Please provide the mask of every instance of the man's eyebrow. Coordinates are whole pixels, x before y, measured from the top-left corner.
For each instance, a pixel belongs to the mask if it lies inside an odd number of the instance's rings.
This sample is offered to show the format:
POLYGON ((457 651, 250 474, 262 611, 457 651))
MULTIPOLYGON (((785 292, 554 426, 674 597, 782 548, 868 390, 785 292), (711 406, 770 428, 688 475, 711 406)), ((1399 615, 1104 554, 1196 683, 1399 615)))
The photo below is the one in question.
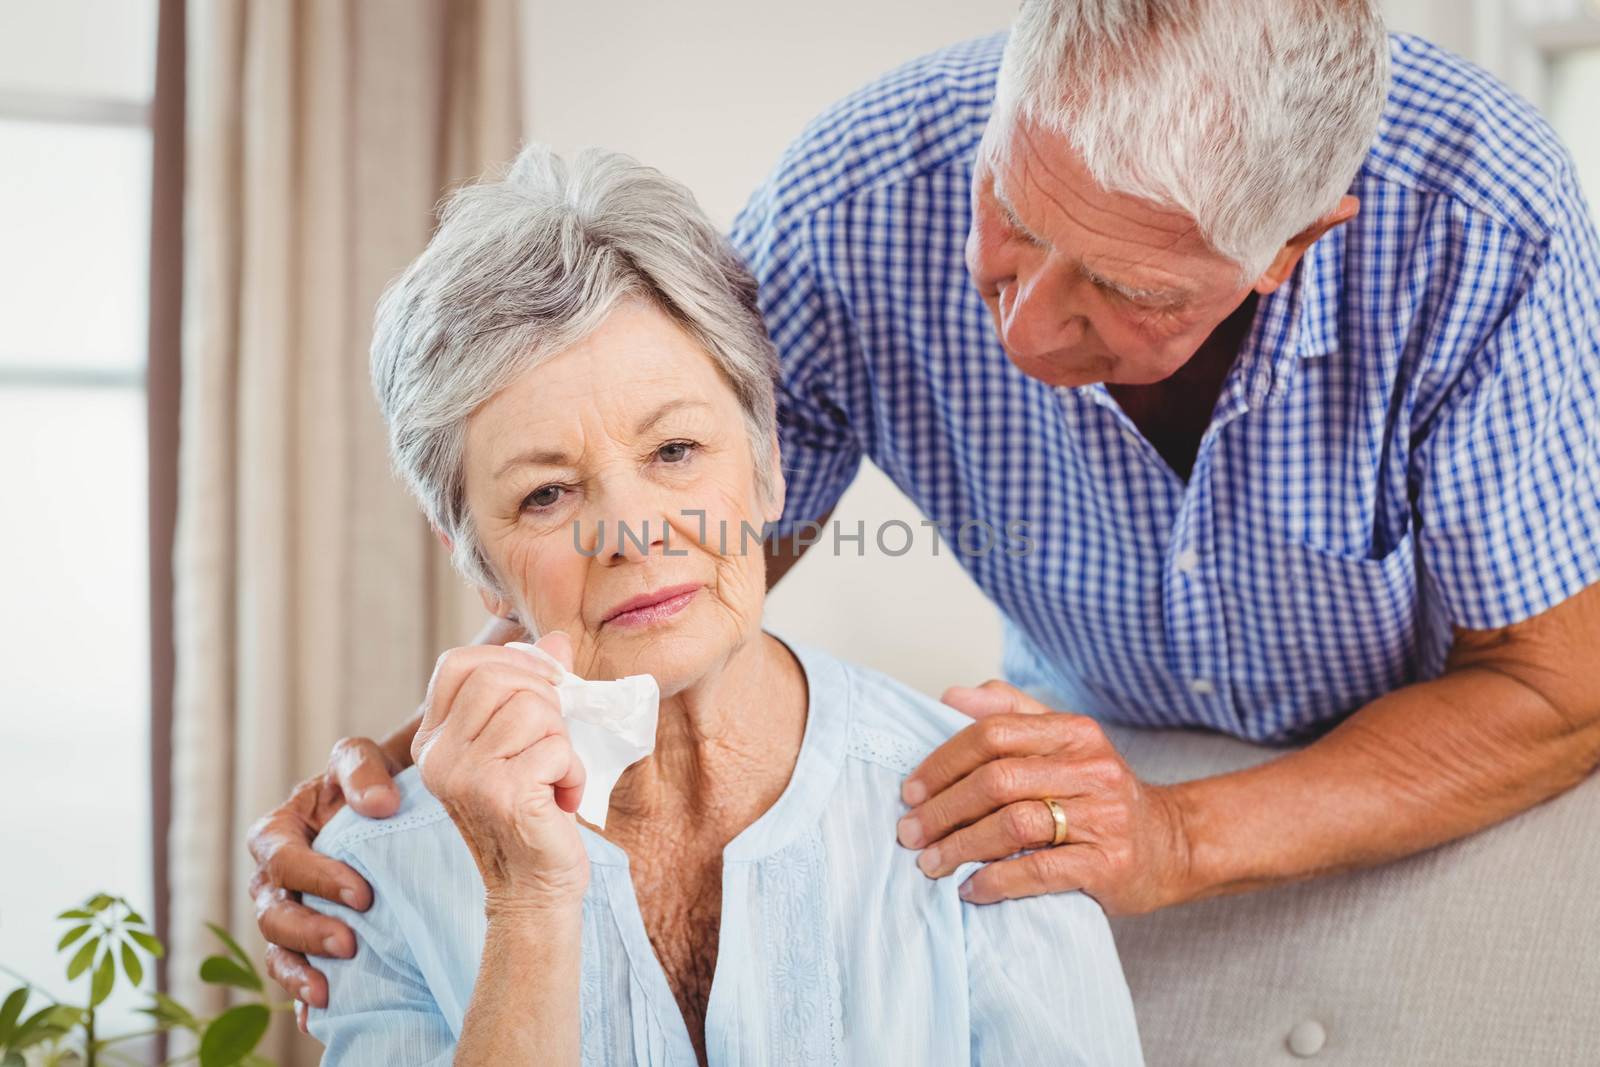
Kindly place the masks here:
POLYGON ((1048 247, 1049 242, 1035 233, 1022 222, 1016 210, 1001 188, 998 180, 991 181, 991 188, 993 195, 1007 222, 1011 227, 1037 244, 1048 247))
POLYGON ((1183 303, 1192 297, 1193 293, 1182 289, 1147 289, 1134 286, 1105 277, 1086 264, 1080 264, 1080 269, 1084 276, 1096 285, 1115 292, 1136 303, 1158 306, 1175 306, 1183 303))

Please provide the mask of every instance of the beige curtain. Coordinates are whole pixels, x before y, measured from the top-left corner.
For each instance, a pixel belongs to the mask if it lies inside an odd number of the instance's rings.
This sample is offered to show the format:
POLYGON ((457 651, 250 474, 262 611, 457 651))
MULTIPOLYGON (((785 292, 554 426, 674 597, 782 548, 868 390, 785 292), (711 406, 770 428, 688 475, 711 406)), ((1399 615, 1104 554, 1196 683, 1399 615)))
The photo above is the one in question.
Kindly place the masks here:
MULTIPOLYGON (((368 385, 367 354, 372 309, 383 285, 425 246, 437 202, 449 186, 510 158, 519 142, 515 0, 189 0, 185 303, 179 521, 175 554, 177 667, 173 765, 171 978, 179 998, 215 1010, 195 977, 199 961, 214 949, 203 922, 224 922, 259 948, 246 891, 245 829, 323 761, 340 735, 385 733, 413 709, 437 652, 472 633, 482 609, 451 572, 413 504, 389 472, 383 433, 368 385)), ((315 1062, 315 1051, 290 1026, 277 1029, 263 1051, 285 1064, 315 1062)))

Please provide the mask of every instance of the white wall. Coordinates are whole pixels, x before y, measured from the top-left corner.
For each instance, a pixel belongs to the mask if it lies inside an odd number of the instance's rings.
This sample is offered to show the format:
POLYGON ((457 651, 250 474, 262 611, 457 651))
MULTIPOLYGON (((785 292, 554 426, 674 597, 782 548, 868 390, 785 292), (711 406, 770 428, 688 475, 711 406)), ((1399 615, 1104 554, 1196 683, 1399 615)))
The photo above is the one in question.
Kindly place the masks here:
POLYGON ((1460 54, 1470 56, 1474 49, 1474 0, 1385 0, 1383 6, 1386 20, 1391 30, 1417 34, 1460 54))
MULTIPOLYGON (((607 0, 524 0, 526 122, 529 136, 567 152, 591 143, 624 150, 689 184, 718 223, 727 224, 805 123, 827 105, 902 61, 949 43, 1005 28, 1015 7, 1014 0, 685 0, 667 4, 607 0)), ((787 575, 768 602, 767 621, 780 632, 823 645, 855 661, 878 667, 934 695, 950 684, 972 684, 997 674, 1000 642, 996 612, 945 551, 935 559, 917 511, 877 469, 866 465, 834 515, 849 531, 862 519, 869 531, 865 556, 834 556, 820 543, 787 575), (919 532, 914 550, 899 558, 879 554, 869 533, 877 523, 899 518, 919 532)))

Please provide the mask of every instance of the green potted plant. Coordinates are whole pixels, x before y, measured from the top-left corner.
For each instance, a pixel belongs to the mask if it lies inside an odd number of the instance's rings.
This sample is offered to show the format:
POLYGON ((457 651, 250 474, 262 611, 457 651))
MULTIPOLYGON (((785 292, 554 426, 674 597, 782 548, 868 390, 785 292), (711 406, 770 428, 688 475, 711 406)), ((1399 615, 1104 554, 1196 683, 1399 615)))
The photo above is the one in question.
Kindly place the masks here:
POLYGON ((205 983, 237 989, 252 996, 213 1017, 201 1018, 169 996, 151 992, 149 1004, 139 1009, 152 1020, 148 1029, 108 1036, 98 1025, 97 1012, 122 981, 135 990, 142 985, 149 961, 164 955, 164 946, 151 932, 145 919, 122 898, 101 893, 56 917, 68 925, 57 946, 66 958, 66 981, 86 983, 81 1004, 58 998, 6 967, 0 970, 23 984, 0 999, 0 1067, 105 1067, 136 1062, 118 1047, 128 1041, 173 1031, 193 1033, 198 1042, 198 1051, 165 1062, 175 1064, 197 1059, 201 1067, 272 1067, 272 1062, 254 1054, 275 1012, 292 1010, 292 1004, 272 1002, 252 960, 226 931, 213 923, 207 925, 226 951, 203 960, 199 975, 205 983))

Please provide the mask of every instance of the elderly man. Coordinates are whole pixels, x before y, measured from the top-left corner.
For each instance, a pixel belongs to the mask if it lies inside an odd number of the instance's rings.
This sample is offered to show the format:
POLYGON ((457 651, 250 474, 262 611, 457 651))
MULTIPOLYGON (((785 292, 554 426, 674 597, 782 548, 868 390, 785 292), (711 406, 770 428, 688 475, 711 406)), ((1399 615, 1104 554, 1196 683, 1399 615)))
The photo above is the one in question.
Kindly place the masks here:
MULTIPOLYGON (((804 132, 738 221, 734 239, 753 267, 783 366, 780 412, 789 494, 769 581, 776 581, 869 455, 941 528, 1026 521, 1032 550, 959 556, 1006 619, 1005 681, 949 691, 946 701, 977 719, 906 778, 900 839, 931 877, 983 859, 962 892, 978 902, 1083 888, 1116 915, 1388 861, 1479 830, 1576 785, 1600 762, 1600 548, 1600 246, 1566 154, 1542 119, 1483 72, 1417 39, 1387 37, 1372 4, 1355 0, 1030 0, 1008 37, 960 45, 909 64, 831 109, 804 132), (1260 743, 1311 742, 1255 768, 1166 787, 1140 782, 1101 732, 1101 722, 1206 728, 1260 743)), ((293 902, 297 891, 369 901, 355 873, 309 851, 309 837, 343 798, 377 815, 394 804, 388 775, 404 758, 412 723, 384 744, 343 742, 329 769, 258 826, 256 895, 276 977, 300 997, 322 1003, 326 984, 300 953, 353 953, 349 931, 293 902)))

